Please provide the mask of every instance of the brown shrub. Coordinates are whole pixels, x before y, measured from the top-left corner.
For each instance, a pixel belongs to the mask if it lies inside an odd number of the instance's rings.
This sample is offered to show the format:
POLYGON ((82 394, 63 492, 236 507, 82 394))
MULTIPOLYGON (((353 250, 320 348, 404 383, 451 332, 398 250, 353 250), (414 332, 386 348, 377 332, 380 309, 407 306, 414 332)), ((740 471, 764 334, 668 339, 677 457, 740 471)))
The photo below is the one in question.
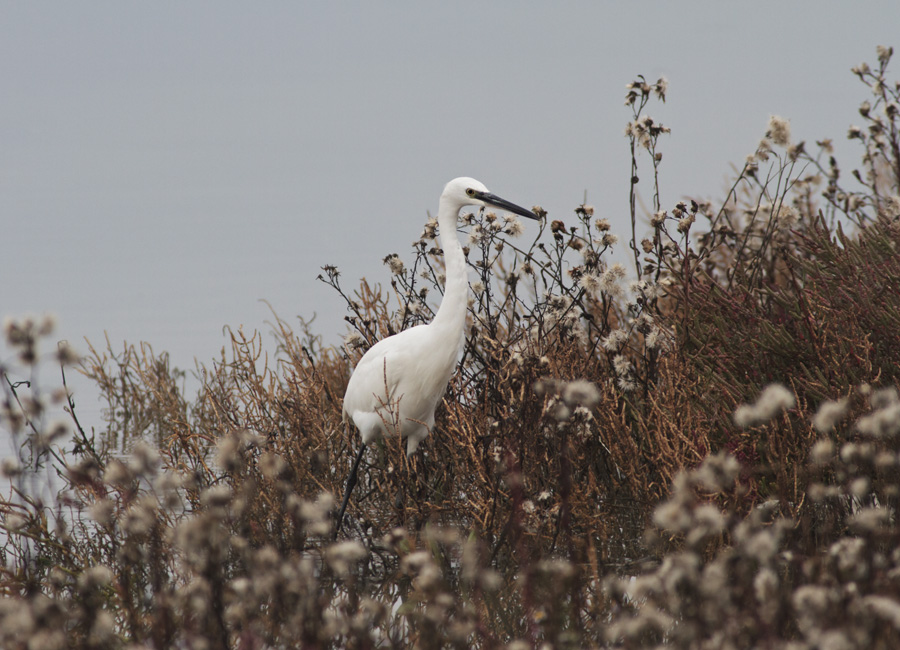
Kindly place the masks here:
POLYGON ((408 264, 390 255, 391 288, 363 283, 350 295, 332 266, 322 276, 347 301, 350 330, 343 346, 325 346, 302 319, 296 328, 274 315, 275 354, 267 355, 260 334, 230 331, 230 346, 213 364, 196 369, 201 389, 194 399, 184 397, 184 375, 146 345, 91 350, 81 367, 100 387, 108 406, 105 429, 85 431, 66 392, 53 394, 68 407, 71 424, 52 423, 38 378, 39 342, 53 327, 42 321, 9 321, 5 333, 28 380, 3 365, 3 423, 19 453, 2 465, 11 485, 2 513, 0 636, 5 647, 117 647, 129 643, 158 647, 516 647, 655 646, 661 642, 684 647, 895 647, 900 618, 897 509, 900 400, 897 395, 900 168, 896 106, 900 88, 884 79, 890 51, 879 48, 879 67, 855 69, 875 98, 863 112, 867 128, 850 133, 865 146, 859 191, 846 190, 824 140, 815 156, 790 139, 788 124, 776 117, 719 208, 696 198, 662 211, 657 186, 664 128, 643 113, 653 96, 664 98, 667 84, 639 79, 629 85, 633 255, 641 280, 623 288, 624 269, 607 258, 617 239, 590 205, 577 206, 573 220, 556 219, 527 245, 518 243, 516 223, 489 214, 469 215, 469 259, 476 279, 461 363, 439 410, 433 434, 410 459, 397 438, 371 444, 349 512, 348 540, 331 542, 334 497, 342 491, 360 439, 341 424, 341 399, 353 365, 373 342, 431 317, 440 290, 441 254, 428 223, 408 264), (641 150, 652 158, 652 235, 638 243, 637 186, 641 150))

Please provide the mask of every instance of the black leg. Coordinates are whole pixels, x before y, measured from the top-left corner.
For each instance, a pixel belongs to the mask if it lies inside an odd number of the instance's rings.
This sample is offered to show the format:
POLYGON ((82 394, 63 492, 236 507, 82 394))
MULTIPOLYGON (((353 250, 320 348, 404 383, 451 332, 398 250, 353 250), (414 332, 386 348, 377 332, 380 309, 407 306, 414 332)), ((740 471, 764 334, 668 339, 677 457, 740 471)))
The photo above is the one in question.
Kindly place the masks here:
POLYGON ((366 448, 366 444, 362 443, 353 465, 350 473, 340 509, 337 518, 336 526, 334 534, 334 539, 336 539, 341 530, 344 514, 348 504, 351 492, 357 481, 358 469, 364 454, 366 448))

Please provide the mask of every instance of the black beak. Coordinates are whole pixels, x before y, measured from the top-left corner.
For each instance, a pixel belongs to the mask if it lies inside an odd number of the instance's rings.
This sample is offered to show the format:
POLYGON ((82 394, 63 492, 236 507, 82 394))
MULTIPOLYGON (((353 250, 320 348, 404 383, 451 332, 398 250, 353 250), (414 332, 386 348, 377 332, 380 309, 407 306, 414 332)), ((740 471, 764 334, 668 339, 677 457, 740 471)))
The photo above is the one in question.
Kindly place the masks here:
POLYGON ((532 211, 519 206, 488 192, 476 192, 474 196, 487 204, 524 217, 540 221, 540 217, 532 211))

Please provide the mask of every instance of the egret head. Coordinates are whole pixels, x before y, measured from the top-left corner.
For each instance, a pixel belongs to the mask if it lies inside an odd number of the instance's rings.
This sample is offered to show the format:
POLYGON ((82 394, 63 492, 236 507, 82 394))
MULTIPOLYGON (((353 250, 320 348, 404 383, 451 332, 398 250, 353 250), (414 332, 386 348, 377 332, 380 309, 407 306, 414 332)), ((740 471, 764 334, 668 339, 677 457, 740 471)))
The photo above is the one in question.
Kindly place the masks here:
POLYGON ((442 201, 451 201, 460 207, 470 205, 485 207, 494 207, 525 217, 538 220, 539 218, 534 212, 512 203, 488 191, 485 185, 476 179, 465 177, 459 177, 449 182, 445 187, 441 197, 442 201))

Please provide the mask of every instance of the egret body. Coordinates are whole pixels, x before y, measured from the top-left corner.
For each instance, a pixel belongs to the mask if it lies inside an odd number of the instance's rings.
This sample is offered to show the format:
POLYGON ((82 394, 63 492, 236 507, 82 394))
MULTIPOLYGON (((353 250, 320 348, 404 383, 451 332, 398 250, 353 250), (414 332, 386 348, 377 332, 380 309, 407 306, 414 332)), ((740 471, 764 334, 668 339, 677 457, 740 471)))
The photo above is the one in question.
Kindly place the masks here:
POLYGON ((338 533, 366 444, 382 436, 398 434, 406 440, 408 456, 414 453, 434 424, 435 410, 443 395, 457 363, 465 325, 468 296, 468 285, 466 261, 456 230, 460 210, 465 206, 496 207, 532 219, 540 219, 534 212, 511 203, 489 192, 480 181, 462 176, 449 182, 441 194, 437 219, 444 256, 446 282, 440 307, 430 323, 416 326, 377 342, 360 360, 350 378, 343 401, 343 421, 351 421, 359 430, 363 442, 351 471, 337 523, 338 533))

